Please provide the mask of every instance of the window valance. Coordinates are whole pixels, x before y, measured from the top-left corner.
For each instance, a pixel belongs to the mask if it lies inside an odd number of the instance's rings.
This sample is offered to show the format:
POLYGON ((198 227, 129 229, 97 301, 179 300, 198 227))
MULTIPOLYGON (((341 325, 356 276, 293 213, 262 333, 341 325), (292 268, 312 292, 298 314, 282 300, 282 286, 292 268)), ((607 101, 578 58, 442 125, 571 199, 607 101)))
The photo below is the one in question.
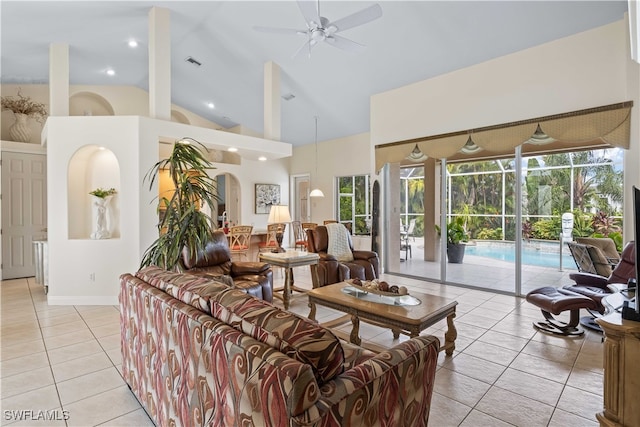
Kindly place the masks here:
POLYGON ((386 163, 394 163, 409 164, 417 162, 411 159, 411 152, 417 153, 416 146, 425 156, 452 161, 471 161, 507 157, 513 154, 517 146, 522 145, 523 154, 531 155, 544 153, 613 147, 628 148, 630 139, 630 112, 633 105, 632 101, 627 102, 504 124, 434 136, 378 145, 375 148, 376 171, 386 163))

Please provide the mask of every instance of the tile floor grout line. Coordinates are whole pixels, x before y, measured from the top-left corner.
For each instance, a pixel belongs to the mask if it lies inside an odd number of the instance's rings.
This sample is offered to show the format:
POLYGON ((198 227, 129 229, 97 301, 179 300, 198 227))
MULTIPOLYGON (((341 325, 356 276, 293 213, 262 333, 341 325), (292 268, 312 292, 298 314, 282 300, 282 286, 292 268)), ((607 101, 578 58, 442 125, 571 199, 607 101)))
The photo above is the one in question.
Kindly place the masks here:
MULTIPOLYGON (((27 287, 31 298, 32 304, 33 309, 36 316, 39 327, 39 332, 42 338, 43 343, 48 363, 52 378, 54 382, 53 384, 55 388, 58 401, 60 409, 64 412, 64 407, 62 404, 60 393, 56 379, 53 369, 51 360, 49 356, 49 351, 47 347, 46 342, 42 333, 42 327, 40 323, 40 320, 37 316, 37 312, 32 290, 30 283, 30 278, 27 278, 27 287)), ((67 420, 63 419, 65 426, 68 426, 67 420)))

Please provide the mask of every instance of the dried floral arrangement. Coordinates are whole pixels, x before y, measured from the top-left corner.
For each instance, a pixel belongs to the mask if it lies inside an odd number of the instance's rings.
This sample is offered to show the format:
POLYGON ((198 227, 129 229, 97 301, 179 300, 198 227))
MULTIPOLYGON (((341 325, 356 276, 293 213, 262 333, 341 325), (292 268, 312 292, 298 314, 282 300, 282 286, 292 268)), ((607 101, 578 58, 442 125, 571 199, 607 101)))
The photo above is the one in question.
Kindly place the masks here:
POLYGON ((99 198, 105 198, 112 195, 116 194, 118 192, 113 188, 107 189, 97 188, 89 193, 89 194, 99 198))
POLYGON ((30 97, 26 96, 23 96, 20 90, 18 90, 17 96, 1 96, 1 106, 2 110, 9 110, 16 114, 24 114, 35 119, 40 122, 42 121, 47 114, 44 104, 32 101, 30 97))

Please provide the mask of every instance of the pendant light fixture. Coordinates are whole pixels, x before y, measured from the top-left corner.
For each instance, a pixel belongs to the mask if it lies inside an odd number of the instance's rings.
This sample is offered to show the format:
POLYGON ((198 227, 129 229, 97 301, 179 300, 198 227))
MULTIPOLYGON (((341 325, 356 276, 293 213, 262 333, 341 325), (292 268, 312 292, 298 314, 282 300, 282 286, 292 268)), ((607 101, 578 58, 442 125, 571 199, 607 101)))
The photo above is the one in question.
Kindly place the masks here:
MULTIPOLYGON (((317 180, 318 172, 318 143, 317 138, 318 140, 318 118, 319 117, 315 116, 315 164, 316 170, 315 177, 317 180)), ((324 197, 324 193, 318 188, 314 188, 310 193, 309 196, 312 197, 324 197)))
POLYGON ((417 144, 416 144, 413 150, 412 151, 405 159, 409 160, 413 162, 423 162, 428 159, 428 156, 427 156, 423 153, 421 151, 417 144))

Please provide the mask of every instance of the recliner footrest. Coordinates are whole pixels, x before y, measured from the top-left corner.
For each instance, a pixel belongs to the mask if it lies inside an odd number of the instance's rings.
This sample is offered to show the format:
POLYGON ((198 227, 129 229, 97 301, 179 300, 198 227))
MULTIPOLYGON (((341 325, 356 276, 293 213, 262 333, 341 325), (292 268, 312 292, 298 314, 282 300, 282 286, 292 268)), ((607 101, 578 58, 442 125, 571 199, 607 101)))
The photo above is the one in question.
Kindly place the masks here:
POLYGON ((542 287, 529 292, 526 297, 527 301, 540 308, 546 321, 533 322, 535 328, 542 331, 565 336, 581 335, 585 332, 579 325, 579 309, 592 309, 597 308, 597 302, 587 297, 565 289, 552 287, 542 287), (570 318, 569 322, 563 322, 553 317, 553 315, 558 315, 565 311, 570 311, 570 318))

